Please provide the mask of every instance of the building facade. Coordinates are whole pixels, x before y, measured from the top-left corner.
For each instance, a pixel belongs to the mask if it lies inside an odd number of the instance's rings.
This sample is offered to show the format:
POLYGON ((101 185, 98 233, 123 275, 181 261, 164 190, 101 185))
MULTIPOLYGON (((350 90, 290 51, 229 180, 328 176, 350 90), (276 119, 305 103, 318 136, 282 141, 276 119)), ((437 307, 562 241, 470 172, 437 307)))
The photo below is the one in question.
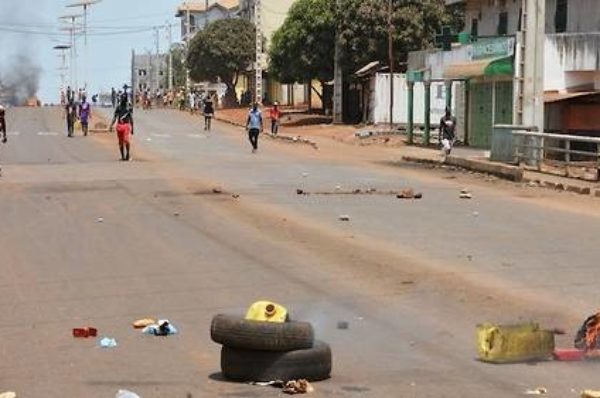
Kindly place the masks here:
POLYGON ((239 10, 239 0, 213 0, 203 1, 200 0, 196 1, 188 1, 184 2, 177 8, 176 17, 181 19, 181 41, 188 43, 198 31, 203 29, 208 24, 215 21, 230 18, 235 18, 239 10))
POLYGON ((159 55, 153 54, 134 54, 132 62, 132 83, 135 91, 140 92, 148 90, 154 92, 159 89, 166 89, 168 86, 168 56, 164 54, 159 55))

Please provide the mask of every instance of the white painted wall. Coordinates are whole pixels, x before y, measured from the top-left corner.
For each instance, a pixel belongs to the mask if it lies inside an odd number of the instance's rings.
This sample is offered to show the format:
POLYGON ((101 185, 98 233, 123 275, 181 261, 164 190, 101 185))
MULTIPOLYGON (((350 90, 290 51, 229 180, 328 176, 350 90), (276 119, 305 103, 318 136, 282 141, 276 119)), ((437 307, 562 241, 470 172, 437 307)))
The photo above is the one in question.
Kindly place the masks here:
POLYGON ((471 33, 471 23, 472 19, 479 19, 479 36, 493 36, 497 35, 499 18, 501 11, 508 11, 508 34, 513 34, 517 31, 521 4, 521 0, 505 0, 506 6, 502 9, 496 5, 500 0, 468 0, 466 10, 466 19, 465 30, 471 33))
POLYGON ((544 87, 546 91, 566 91, 570 89, 587 85, 589 88, 598 87, 597 76, 600 72, 600 33, 593 33, 577 34, 547 34, 545 41, 545 78, 544 87))
MULTIPOLYGON (((389 123, 389 94, 390 74, 376 74, 371 81, 371 93, 369 119, 370 123, 381 124, 389 123)), ((394 74, 394 102, 393 115, 395 124, 406 124, 408 121, 408 89, 405 75, 401 74, 394 74)), ((431 89, 431 111, 430 115, 432 124, 437 124, 444 114, 446 102, 445 95, 445 86, 443 82, 433 82, 431 89)), ((424 98, 425 96, 423 83, 416 83, 414 87, 414 122, 420 124, 424 123, 425 118, 424 111, 424 98)), ((455 82, 453 86, 453 109, 456 109, 458 86, 455 82)))

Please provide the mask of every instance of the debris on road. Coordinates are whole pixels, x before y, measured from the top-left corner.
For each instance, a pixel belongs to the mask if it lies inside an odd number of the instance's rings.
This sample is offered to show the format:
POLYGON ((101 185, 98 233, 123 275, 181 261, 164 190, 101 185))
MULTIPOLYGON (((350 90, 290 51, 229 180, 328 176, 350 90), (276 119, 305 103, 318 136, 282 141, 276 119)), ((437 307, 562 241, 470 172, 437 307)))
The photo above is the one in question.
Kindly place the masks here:
POLYGON ((297 195, 304 195, 306 194, 304 190, 300 189, 297 189, 296 191, 297 195))
POLYGON ((16 398, 17 396, 15 392, 10 391, 8 392, 0 393, 0 398, 16 398))
POLYGON ((241 198, 240 197, 240 195, 238 194, 232 194, 232 198, 237 199, 241 198))
POLYGON ((339 321, 337 324, 337 329, 344 330, 350 329, 349 328, 349 323, 346 321, 339 321))
POLYGON ((469 190, 465 189, 461 190, 459 197, 461 199, 472 199, 472 194, 469 190))
POLYGON ((280 380, 273 380, 275 381, 261 382, 251 382, 248 384, 258 386, 265 387, 269 386, 279 388, 284 388, 286 383, 280 380))
POLYGON ((104 219, 102 217, 98 217, 96 221, 99 223, 105 222, 104 221, 104 219))
POLYGON ((133 392, 126 390, 119 390, 115 396, 115 398, 141 398, 139 395, 133 392))
POLYGON ((150 318, 142 318, 144 319, 140 319, 133 322, 132 325, 135 329, 142 329, 146 327, 157 323, 156 322, 154 319, 150 318))
POLYGON ((172 214, 176 217, 180 216, 180 213, 179 212, 175 212, 172 214))
POLYGON ((216 187, 217 188, 213 188, 212 192, 215 194, 222 194, 223 192, 222 188, 216 187))
POLYGON ((178 330, 171 324, 169 320, 159 320, 157 323, 151 324, 143 328, 142 333, 150 335, 159 336, 167 336, 177 334, 178 330))
POLYGON ((548 393, 547 389, 543 387, 537 387, 537 388, 529 390, 526 390, 525 393, 527 395, 543 395, 548 393))
POLYGON ((576 335, 574 342, 574 346, 579 349, 587 351, 591 351, 600 348, 599 341, 600 343, 600 313, 598 313, 588 317, 583 323, 576 335))
POLYGON ((341 191, 342 189, 343 188, 339 185, 338 184, 335 188, 336 191, 341 191))
POLYGON ((305 378, 300 380, 296 380, 288 381, 282 391, 284 393, 291 395, 311 393, 314 392, 314 388, 305 378))
POLYGON ((478 217, 479 216, 479 212, 475 211, 474 210, 473 215, 474 217, 478 217))
POLYGON ((419 192, 415 192, 412 188, 407 188, 405 189, 404 189, 398 194, 395 196, 399 199, 421 199, 423 194, 419 192))
POLYGON ((97 335, 97 329, 92 327, 85 327, 81 328, 74 328, 72 331, 73 337, 77 338, 81 338, 96 337, 97 335))
POLYGON ((600 398, 600 391, 594 390, 583 390, 581 394, 581 398, 600 398))
POLYGON ((303 178, 307 178, 309 175, 309 173, 307 172, 303 172, 302 175, 303 178))
POLYGON ((339 218, 340 221, 350 221, 350 216, 348 215, 340 215, 339 218))
POLYGON ((553 354, 553 358, 558 361, 564 361, 568 362, 577 361, 581 361, 585 359, 585 351, 577 349, 556 349, 553 354))
POLYGON ((495 363, 509 363, 526 362, 551 359, 555 348, 554 332, 551 330, 542 330, 537 323, 531 323, 512 325, 498 325, 489 323, 485 323, 477 326, 477 342, 479 359, 484 362, 495 363))
POLYGON ((114 348, 118 346, 116 339, 108 337, 103 337, 99 342, 99 346, 102 348, 114 348))

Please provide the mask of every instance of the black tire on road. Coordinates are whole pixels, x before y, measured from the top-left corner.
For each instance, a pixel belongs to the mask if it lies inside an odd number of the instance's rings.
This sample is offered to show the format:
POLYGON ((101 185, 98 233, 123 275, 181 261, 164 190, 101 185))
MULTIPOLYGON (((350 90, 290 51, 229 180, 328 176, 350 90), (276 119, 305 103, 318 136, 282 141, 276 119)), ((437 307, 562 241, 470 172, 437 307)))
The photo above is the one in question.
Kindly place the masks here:
POLYGON ((252 350, 275 351, 289 351, 313 347, 314 341, 314 331, 312 325, 306 322, 293 322, 277 323, 247 320, 239 316, 221 315, 217 315, 212 319, 211 330, 211 337, 214 342, 230 347, 235 348, 252 350))
POLYGON ((325 343, 316 340, 314 347, 307 349, 298 350, 287 352, 275 352, 239 349, 223 346, 221 353, 221 367, 223 375, 226 379, 243 382, 254 381, 258 382, 278 380, 287 381, 299 379, 306 379, 310 381, 318 381, 327 379, 331 376, 332 364, 332 355, 330 347, 325 343))

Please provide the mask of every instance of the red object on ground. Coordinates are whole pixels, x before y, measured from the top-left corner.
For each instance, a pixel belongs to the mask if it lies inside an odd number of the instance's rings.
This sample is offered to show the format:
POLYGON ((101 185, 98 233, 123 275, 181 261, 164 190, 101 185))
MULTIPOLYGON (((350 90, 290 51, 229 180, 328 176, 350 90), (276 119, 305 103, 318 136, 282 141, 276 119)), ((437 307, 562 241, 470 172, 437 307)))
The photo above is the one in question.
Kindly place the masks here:
POLYGON ((576 349, 567 348, 569 349, 555 349, 553 356, 555 360, 562 361, 581 361, 585 359, 585 351, 576 349))
POLYGON ((90 327, 86 327, 84 328, 74 328, 72 334, 73 332, 73 337, 79 338, 96 337, 97 335, 97 329, 95 328, 90 327))

